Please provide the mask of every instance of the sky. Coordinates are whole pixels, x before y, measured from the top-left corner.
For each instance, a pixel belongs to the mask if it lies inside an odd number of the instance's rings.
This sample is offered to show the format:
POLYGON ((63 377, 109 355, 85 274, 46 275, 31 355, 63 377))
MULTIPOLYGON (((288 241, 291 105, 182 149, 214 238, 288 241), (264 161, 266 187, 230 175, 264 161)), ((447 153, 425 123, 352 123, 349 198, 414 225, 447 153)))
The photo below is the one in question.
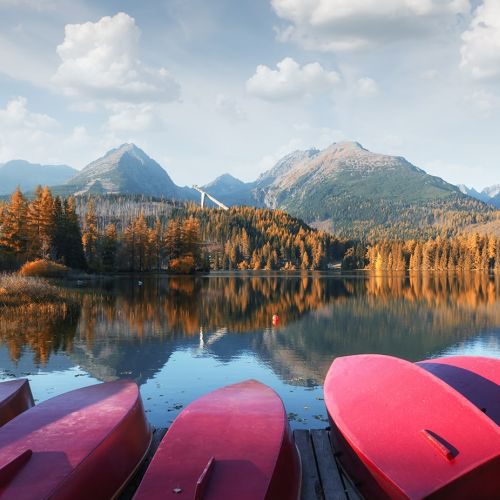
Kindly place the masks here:
POLYGON ((500 182, 500 0, 491 0, 103 0, 0 0, 0 163, 17 158, 44 164, 65 163, 79 169, 124 142, 134 142, 163 166, 178 185, 203 184, 226 172, 250 182, 284 155, 296 149, 321 148, 342 140, 355 140, 373 152, 403 156, 416 165, 455 184, 462 183, 479 189, 500 182))

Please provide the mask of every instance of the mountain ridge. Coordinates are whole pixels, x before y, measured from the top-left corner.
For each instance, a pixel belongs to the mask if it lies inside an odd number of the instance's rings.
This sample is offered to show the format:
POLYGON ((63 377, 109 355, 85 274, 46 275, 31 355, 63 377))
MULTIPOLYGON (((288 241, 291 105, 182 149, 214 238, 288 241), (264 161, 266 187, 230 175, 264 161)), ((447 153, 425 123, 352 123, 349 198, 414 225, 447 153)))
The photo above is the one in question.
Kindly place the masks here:
POLYGON ((473 188, 470 188, 463 184, 458 185, 461 192, 467 195, 484 202, 492 205, 496 207, 496 208, 500 208, 500 184, 491 185, 486 187, 480 192, 473 188))
POLYGON ((14 159, 0 165, 0 195, 10 194, 18 186, 24 191, 34 190, 38 184, 58 184, 63 183, 79 172, 75 169, 65 164, 45 165, 36 163, 32 163, 21 159, 14 159))
MULTIPOLYGON (((494 209, 475 197, 463 193, 464 187, 458 187, 426 172, 400 156, 393 156, 371 152, 357 142, 345 141, 334 143, 321 150, 315 148, 293 151, 276 162, 274 166, 261 174, 252 182, 244 182, 227 173, 202 187, 205 191, 226 205, 244 205, 283 210, 311 224, 346 237, 368 237, 378 234, 412 237, 422 229, 451 224, 444 219, 453 219, 453 224, 463 224, 458 219, 470 218, 472 224, 483 221, 484 217, 471 217, 470 212, 485 214, 494 209)), ((135 194, 182 201, 198 201, 200 196, 193 188, 176 186, 164 168, 134 144, 126 143, 109 151, 88 165, 65 184, 54 188, 56 194, 135 194)))

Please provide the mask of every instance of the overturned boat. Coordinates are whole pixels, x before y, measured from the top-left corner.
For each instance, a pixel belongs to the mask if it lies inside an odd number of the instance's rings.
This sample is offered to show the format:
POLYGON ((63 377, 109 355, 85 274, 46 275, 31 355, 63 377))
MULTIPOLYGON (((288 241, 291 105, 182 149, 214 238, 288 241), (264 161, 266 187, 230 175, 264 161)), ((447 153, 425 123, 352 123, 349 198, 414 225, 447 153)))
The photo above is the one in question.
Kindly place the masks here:
POLYGON ((442 380, 460 393, 496 423, 500 426, 500 359, 477 356, 453 356, 449 357, 436 358, 416 363, 418 365, 442 380))
POLYGON ((200 499, 231 499, 246 500, 267 499, 298 500, 300 490, 300 462, 281 399, 272 389, 254 380, 244 382, 224 387, 200 398, 187 406, 174 422, 163 439, 135 495, 134 500, 179 498, 200 499))
POLYGON ((21 413, 32 407, 34 403, 33 397, 29 383, 27 379, 18 379, 0 383, 0 426, 5 424, 21 413))
POLYGON ((332 427, 332 439, 335 449, 340 450, 339 460, 362 494, 369 498, 494 498, 498 493, 500 470, 500 432, 497 424, 467 398, 444 381, 420 366, 394 357, 378 355, 357 355, 337 358, 332 364, 324 384, 325 401, 332 427))
POLYGON ((125 484, 147 452, 151 439, 151 431, 146 419, 138 387, 134 382, 119 381, 94 385, 72 391, 50 399, 24 412, 0 428, 0 497, 8 499, 112 499, 125 484))

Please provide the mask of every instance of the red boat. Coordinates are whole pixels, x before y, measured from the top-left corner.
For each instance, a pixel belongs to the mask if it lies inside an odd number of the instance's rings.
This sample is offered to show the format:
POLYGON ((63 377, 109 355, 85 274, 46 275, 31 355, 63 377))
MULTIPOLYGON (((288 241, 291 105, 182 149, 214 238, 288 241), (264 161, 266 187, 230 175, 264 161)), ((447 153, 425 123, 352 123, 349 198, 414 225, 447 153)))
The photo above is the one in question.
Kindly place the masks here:
POLYGON ((20 379, 0 383, 0 426, 5 424, 18 415, 33 406, 34 402, 31 390, 27 379, 20 379))
POLYGON ((500 470, 500 432, 497 425, 468 400, 441 380, 417 365, 397 358, 379 355, 359 355, 337 358, 332 364, 324 384, 325 401, 331 422, 334 448, 341 450, 340 462, 357 485, 361 493, 368 498, 498 498, 500 470))
POLYGON ((46 401, 21 414, 0 429, 0 497, 7 499, 111 499, 118 493, 141 461, 148 449, 151 439, 151 432, 146 419, 137 384, 125 381, 118 381, 91 386, 66 393, 46 401))
POLYGON ((231 499, 246 500, 267 499, 298 500, 300 488, 300 462, 281 399, 272 389, 254 380, 250 380, 222 388, 202 397, 189 405, 176 419, 162 441, 133 499, 159 499, 178 498, 213 500, 231 499))
POLYGON ((417 363, 418 365, 442 380, 459 392, 500 426, 500 359, 475 356, 453 356, 428 360, 417 363))

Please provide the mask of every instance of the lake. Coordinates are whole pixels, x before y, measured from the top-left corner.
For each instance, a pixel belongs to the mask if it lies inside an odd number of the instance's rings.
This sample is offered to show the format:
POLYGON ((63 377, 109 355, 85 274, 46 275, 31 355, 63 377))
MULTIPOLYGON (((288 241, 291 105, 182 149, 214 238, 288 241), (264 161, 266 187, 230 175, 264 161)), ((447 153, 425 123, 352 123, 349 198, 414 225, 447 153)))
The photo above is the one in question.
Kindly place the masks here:
POLYGON ((410 275, 376 276, 365 274, 214 274, 204 277, 177 277, 159 276, 103 278, 77 287, 75 283, 65 283, 66 292, 77 300, 79 308, 55 316, 14 318, 0 315, 0 380, 28 376, 36 400, 40 401, 69 390, 102 381, 133 379, 139 384, 149 419, 154 426, 168 427, 175 417, 189 402, 209 391, 227 384, 253 378, 272 386, 283 399, 292 427, 324 427, 327 421, 322 394, 322 382, 333 359, 338 356, 362 353, 380 353, 398 356, 412 361, 456 354, 474 354, 500 357, 500 276, 490 277, 479 273, 466 276, 424 273, 410 275), (272 325, 275 313, 280 321, 272 325))

